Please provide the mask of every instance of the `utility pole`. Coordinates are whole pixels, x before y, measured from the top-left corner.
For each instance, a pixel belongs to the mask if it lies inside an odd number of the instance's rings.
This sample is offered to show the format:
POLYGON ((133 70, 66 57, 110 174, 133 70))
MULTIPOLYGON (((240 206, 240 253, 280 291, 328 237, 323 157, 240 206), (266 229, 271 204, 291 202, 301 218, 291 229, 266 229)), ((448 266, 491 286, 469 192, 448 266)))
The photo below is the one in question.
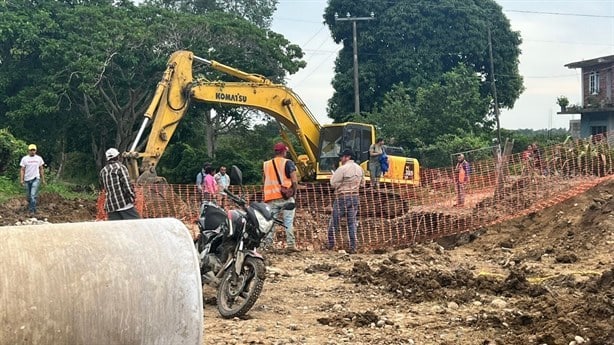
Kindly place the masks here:
POLYGON ((356 21, 362 21, 371 20, 375 19, 374 12, 370 12, 370 17, 351 17, 349 11, 346 15, 346 18, 339 18, 338 13, 334 13, 335 21, 351 21, 353 28, 353 61, 354 83, 354 106, 356 114, 360 114, 359 87, 358 80, 358 61, 357 38, 357 26, 356 21))
POLYGON ((488 40, 489 50, 490 62, 491 78, 493 94, 494 102, 494 107, 496 119, 497 128, 498 144, 500 148, 502 144, 501 142, 500 123, 500 116, 498 104, 497 93, 495 78, 494 65, 492 47, 491 31, 489 26, 488 31, 488 40))

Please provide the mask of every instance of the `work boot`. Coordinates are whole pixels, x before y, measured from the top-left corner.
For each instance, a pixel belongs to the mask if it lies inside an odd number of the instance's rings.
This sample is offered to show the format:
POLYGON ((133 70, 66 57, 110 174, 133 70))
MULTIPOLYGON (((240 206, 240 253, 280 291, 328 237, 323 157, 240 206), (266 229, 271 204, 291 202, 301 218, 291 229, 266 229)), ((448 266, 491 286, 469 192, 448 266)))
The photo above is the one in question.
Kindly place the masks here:
POLYGON ((300 252, 299 248, 298 250, 294 245, 288 245, 286 248, 286 253, 293 253, 300 252))

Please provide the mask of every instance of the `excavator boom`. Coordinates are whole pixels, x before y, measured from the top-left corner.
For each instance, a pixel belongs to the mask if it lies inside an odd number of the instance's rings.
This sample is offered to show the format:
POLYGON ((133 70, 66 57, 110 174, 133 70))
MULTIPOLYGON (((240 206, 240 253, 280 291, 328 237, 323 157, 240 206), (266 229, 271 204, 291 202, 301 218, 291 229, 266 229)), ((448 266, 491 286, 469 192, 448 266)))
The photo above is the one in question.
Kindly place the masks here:
MULTIPOLYGON (((177 51, 171 55, 161 81, 159 82, 151 103, 146 112, 144 121, 130 150, 123 155, 127 158, 131 177, 140 183, 157 181, 156 167, 179 123, 184 116, 191 100, 223 105, 241 106, 259 110, 271 116, 298 138, 306 156, 297 156, 295 148, 289 145, 303 179, 327 179, 338 162, 337 154, 346 148, 352 148, 360 161, 365 161, 365 152, 374 140, 374 130, 372 125, 351 123, 321 126, 297 94, 284 85, 275 83, 260 75, 247 73, 215 61, 198 57, 188 51, 177 51), (216 70, 242 80, 233 82, 193 79, 193 62, 205 64, 216 70), (138 152, 138 144, 151 121, 151 128, 144 152, 138 152), (143 163, 138 164, 140 158, 143 163)), ((408 167, 417 172, 418 166, 417 161, 403 157, 391 157, 391 162, 397 162, 395 171, 407 171, 408 167)), ((400 173, 401 177, 389 176, 394 179, 404 179, 412 183, 414 178, 408 180, 407 174, 400 173)), ((290 144, 284 131, 281 136, 290 144)))

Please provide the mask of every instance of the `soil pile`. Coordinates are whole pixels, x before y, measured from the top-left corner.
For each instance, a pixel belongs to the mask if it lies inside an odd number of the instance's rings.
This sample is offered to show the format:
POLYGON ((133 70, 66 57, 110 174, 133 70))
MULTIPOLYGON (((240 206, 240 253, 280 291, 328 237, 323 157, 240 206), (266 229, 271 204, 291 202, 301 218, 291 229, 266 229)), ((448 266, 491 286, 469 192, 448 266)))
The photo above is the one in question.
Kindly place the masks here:
POLYGON ((25 196, 21 198, 13 198, 4 203, 0 204, 0 226, 5 226, 14 225, 18 222, 22 222, 30 218, 34 217, 40 220, 46 220, 51 223, 91 221, 95 220, 96 216, 96 201, 79 199, 69 200, 62 197, 56 193, 42 193, 38 198, 37 214, 29 215, 27 203, 25 196))
MULTIPOLYGON (((205 344, 461 344, 547 344, 551 345, 586 344, 614 344, 614 197, 614 178, 586 193, 543 211, 475 232, 395 251, 352 255, 341 252, 306 251, 292 254, 266 253, 267 277, 262 295, 245 319, 222 320, 215 308, 215 290, 205 285, 205 344)), ((42 195, 40 213, 53 222, 94 220, 96 203, 42 195)), ((27 217, 25 200, 12 200, 0 206, 0 224, 8 225, 27 217)), ((308 211, 298 208, 299 217, 307 218, 308 211)))
MULTIPOLYGON (((336 252, 305 252, 289 255, 266 253, 269 275, 262 295, 246 319, 225 320, 219 317, 212 297, 206 306, 205 343, 232 344, 497 344, 614 344, 614 260, 611 249, 614 242, 614 181, 610 180, 573 199, 537 213, 475 232, 401 250, 371 254, 348 255, 336 252)), ((214 290, 205 286, 205 295, 213 296, 214 290)))

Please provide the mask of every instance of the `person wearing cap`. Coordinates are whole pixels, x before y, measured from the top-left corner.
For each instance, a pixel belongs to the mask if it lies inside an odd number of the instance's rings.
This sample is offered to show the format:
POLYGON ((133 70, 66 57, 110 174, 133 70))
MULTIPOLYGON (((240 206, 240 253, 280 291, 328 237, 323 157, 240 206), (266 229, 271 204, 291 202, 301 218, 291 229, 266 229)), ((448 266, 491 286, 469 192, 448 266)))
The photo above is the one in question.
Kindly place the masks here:
POLYGON ((381 156, 385 154, 384 147, 384 138, 377 138, 376 143, 371 145, 369 149, 369 167, 371 186, 373 188, 379 188, 379 180, 382 173, 381 162, 380 160, 381 156))
POLYGON ((31 143, 28 147, 28 154, 21 159, 20 164, 20 182, 23 187, 24 185, 28 204, 28 209, 31 214, 37 213, 36 209, 38 192, 41 182, 46 185, 44 173, 44 160, 37 153, 37 146, 31 143))
MULTIPOLYGON (((264 201, 270 206, 272 215, 276 218, 279 213, 283 213, 283 220, 286 232, 286 237, 287 251, 292 252, 297 251, 293 229, 293 224, 295 213, 295 209, 288 210, 284 209, 287 203, 294 203, 298 185, 297 168, 293 161, 286 158, 288 148, 284 143, 280 142, 274 145, 274 150, 275 154, 274 158, 263 163, 263 172, 264 188, 263 186, 264 201), (282 193, 282 186, 293 190, 293 196, 285 199, 282 193)), ((265 247, 271 247, 273 240, 273 234, 271 231, 265 240, 265 247)))
POLYGON ((335 245, 335 233, 339 231, 340 218, 344 215, 347 217, 347 221, 349 232, 349 240, 350 244, 349 253, 356 253, 356 228, 357 230, 356 218, 359 206, 359 188, 365 186, 365 181, 362 168, 352 159, 353 154, 350 149, 345 149, 340 155, 341 167, 335 170, 330 180, 330 184, 334 189, 335 199, 333 203, 333 210, 328 229, 328 249, 332 250, 335 245))
POLYGON ((107 163, 100 172, 100 181, 105 193, 105 198, 104 207, 109 220, 137 219, 141 218, 134 206, 135 194, 130 183, 128 170, 119 160, 119 151, 115 148, 109 148, 105 153, 107 163))

